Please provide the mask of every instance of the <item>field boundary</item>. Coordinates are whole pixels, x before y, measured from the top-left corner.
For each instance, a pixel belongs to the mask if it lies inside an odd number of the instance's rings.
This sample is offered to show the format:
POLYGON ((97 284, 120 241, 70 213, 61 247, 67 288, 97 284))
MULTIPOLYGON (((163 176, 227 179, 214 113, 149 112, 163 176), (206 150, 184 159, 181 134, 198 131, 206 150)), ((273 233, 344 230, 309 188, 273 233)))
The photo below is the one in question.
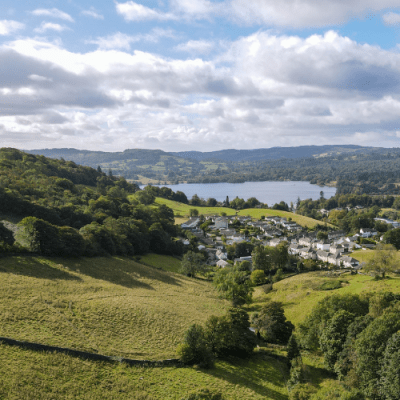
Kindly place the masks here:
POLYGON ((42 351, 60 353, 75 357, 97 361, 116 362, 125 363, 131 366, 156 367, 160 366, 182 366, 180 359, 170 359, 154 361, 148 360, 138 360, 115 356, 108 356, 95 353, 91 353, 68 348, 47 345, 31 342, 21 341, 5 337, 0 337, 0 344, 6 344, 11 346, 15 346, 36 351, 42 351))

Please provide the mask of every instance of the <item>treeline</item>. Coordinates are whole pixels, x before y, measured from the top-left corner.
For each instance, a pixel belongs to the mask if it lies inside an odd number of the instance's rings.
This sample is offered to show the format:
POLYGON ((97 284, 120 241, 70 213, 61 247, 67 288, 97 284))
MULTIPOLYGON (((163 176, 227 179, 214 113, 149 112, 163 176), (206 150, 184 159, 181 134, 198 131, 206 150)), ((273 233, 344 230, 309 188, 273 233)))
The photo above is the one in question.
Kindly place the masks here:
MULTIPOLYGON (((150 205, 155 199, 141 190, 136 185, 128 183, 124 178, 118 178, 88 167, 79 166, 72 162, 48 159, 42 156, 36 156, 9 148, 0 150, 0 213, 24 217, 17 228, 16 238, 18 243, 30 251, 53 256, 121 254, 122 255, 143 254, 149 251, 165 254, 182 254, 182 244, 174 239, 178 234, 178 228, 174 224, 174 215, 172 210, 163 205, 156 207, 150 205)), ((10 250, 9 230, 3 226, 0 230, 0 242, 10 250)))
MULTIPOLYGON (((392 228, 383 222, 373 220, 381 214, 381 208, 392 208, 396 210, 400 210, 400 197, 388 196, 376 196, 347 194, 337 195, 329 199, 324 199, 322 195, 318 200, 309 199, 298 201, 296 213, 319 220, 332 223, 348 233, 353 232, 358 232, 360 228, 374 228, 378 232, 383 233, 392 228), (329 216, 325 214, 323 210, 329 211, 329 216)), ((397 211, 385 211, 383 216, 395 220, 399 217, 397 211)))
MULTIPOLYGON (((314 351, 318 350, 323 353, 326 368, 337 376, 343 385, 342 392, 334 397, 357 399, 394 400, 400 398, 400 378, 399 374, 400 352, 400 295, 389 292, 383 292, 358 295, 354 294, 329 296, 319 302, 302 324, 300 324, 297 339, 302 347, 314 351), (340 397, 345 395, 346 391, 348 397, 340 397)), ((307 393, 307 384, 300 373, 296 382, 300 385, 300 390, 307 393)))

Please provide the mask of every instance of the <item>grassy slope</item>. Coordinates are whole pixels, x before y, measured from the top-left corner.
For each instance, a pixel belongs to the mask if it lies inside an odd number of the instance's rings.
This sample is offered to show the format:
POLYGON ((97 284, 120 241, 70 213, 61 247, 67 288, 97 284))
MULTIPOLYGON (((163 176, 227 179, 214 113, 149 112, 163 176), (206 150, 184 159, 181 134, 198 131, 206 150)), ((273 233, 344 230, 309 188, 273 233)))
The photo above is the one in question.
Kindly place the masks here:
MULTIPOLYGON (((312 227, 322 222, 307 217, 289 212, 269 209, 247 209, 238 211, 238 215, 247 216, 258 219, 262 216, 277 216, 291 218, 300 225, 306 227, 312 227)), ((210 215, 220 214, 224 212, 228 215, 235 215, 236 211, 230 208, 222 207, 199 207, 188 205, 174 201, 169 200, 162 198, 156 198, 156 204, 164 204, 173 209, 174 213, 179 215, 189 217, 189 209, 198 209, 199 214, 210 215)), ((179 217, 175 219, 175 223, 182 223, 188 219, 179 217)), ((331 226, 333 225, 327 224, 331 226)))
POLYGON ((283 359, 278 360, 261 352, 249 360, 238 361, 234 363, 218 362, 213 370, 199 370, 192 368, 177 368, 173 367, 153 368, 129 367, 123 364, 87 361, 63 355, 30 351, 0 344, 0 373, 3 378, 0 381, 0 398, 34 400, 39 399, 86 399, 96 400, 101 399, 158 400, 181 399, 190 392, 202 388, 206 388, 223 393, 225 400, 259 400, 263 399, 280 400, 288 399, 283 377, 288 378, 283 359))
MULTIPOLYGON (((25 340, 135 358, 154 359, 173 357, 178 343, 189 325, 195 322, 202 324, 209 315, 221 315, 228 306, 225 301, 219 300, 208 282, 196 280, 142 265, 127 258, 102 258, 71 260, 36 257, 9 257, 0 259, 0 335, 25 340)), ((83 398, 88 399, 179 399, 192 390, 205 387, 223 392, 226 399, 288 399, 283 377, 285 370, 284 363, 261 352, 250 360, 218 363, 214 369, 205 371, 188 368, 129 368, 123 365, 86 361, 63 355, 29 351, 0 344, 0 388, 0 398, 17 399, 83 398)), ((154 263, 159 267, 173 261, 168 258, 150 255, 143 258, 146 263, 154 263)))
POLYGON ((18 339, 88 350, 96 350, 102 353, 142 359, 158 359, 174 357, 175 349, 189 325, 195 322, 203 323, 211 314, 220 315, 228 307, 228 303, 217 298, 210 284, 203 281, 191 279, 139 264, 126 258, 101 258, 72 260, 58 259, 48 259, 41 257, 10 257, 0 259, 0 335, 18 339))
POLYGON ((256 288, 254 296, 256 301, 249 307, 249 311, 256 311, 268 300, 280 301, 284 305, 286 317, 296 325, 300 322, 302 322, 318 301, 327 296, 335 294, 356 293, 379 291, 385 290, 400 293, 400 279, 398 276, 393 278, 381 281, 375 281, 372 277, 363 275, 350 275, 350 273, 343 274, 339 279, 346 281, 340 289, 325 291, 318 289, 325 282, 335 278, 326 277, 326 272, 319 271, 297 275, 283 280, 275 284, 272 292, 265 294, 261 287, 256 288))

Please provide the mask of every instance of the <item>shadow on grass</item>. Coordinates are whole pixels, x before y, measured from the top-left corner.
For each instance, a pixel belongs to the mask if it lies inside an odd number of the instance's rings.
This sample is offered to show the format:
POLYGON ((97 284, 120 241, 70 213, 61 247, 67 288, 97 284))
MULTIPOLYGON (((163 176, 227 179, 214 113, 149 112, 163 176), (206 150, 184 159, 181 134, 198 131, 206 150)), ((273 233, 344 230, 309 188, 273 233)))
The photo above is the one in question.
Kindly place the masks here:
POLYGON ((278 356, 269 356, 264 353, 262 354, 255 354, 250 358, 245 360, 234 358, 224 361, 218 362, 215 368, 203 371, 212 376, 229 382, 234 385, 238 385, 249 389, 260 395, 270 399, 279 400, 288 400, 287 390, 285 386, 286 372, 286 358, 278 356), (283 392, 275 390, 270 386, 281 387, 283 392))
MULTIPOLYGON (((73 271, 89 276, 95 279, 104 280, 108 282, 129 288, 142 288, 152 290, 156 290, 145 280, 158 281, 168 284, 180 286, 179 282, 172 276, 160 270, 145 266, 136 262, 131 259, 123 257, 96 257, 94 258, 82 258, 74 260, 68 260, 68 268, 73 271)), ((65 264, 65 259, 58 261, 65 264)))
POLYGON ((36 257, 28 256, 14 256, 8 257, 0 258, 0 273, 10 273, 12 274, 42 279, 57 280, 64 280, 81 281, 81 278, 71 274, 66 271, 53 266, 49 263, 45 263, 36 257))

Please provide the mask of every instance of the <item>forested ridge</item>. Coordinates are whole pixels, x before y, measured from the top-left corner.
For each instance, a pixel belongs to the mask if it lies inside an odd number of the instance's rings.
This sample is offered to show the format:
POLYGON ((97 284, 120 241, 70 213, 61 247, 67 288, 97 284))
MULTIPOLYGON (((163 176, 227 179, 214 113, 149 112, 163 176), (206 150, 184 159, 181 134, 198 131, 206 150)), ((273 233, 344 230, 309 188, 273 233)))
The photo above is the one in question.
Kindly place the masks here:
POLYGON ((158 150, 133 149, 115 153, 84 151, 72 149, 48 149, 31 151, 33 153, 71 160, 80 164, 94 167, 101 166, 103 169, 136 181, 146 178, 163 183, 177 183, 181 182, 196 183, 211 183, 224 182, 237 183, 247 181, 276 181, 283 180, 306 181, 322 185, 331 184, 337 187, 339 193, 376 194, 399 194, 400 190, 397 184, 400 183, 400 148, 372 148, 357 146, 300 146, 302 147, 247 150, 228 150, 205 153, 197 152, 189 152, 169 153, 158 150))
MULTIPOLYGON (((42 254, 66 256, 117 254, 128 255, 145 253, 149 251, 157 253, 180 254, 182 250, 181 245, 172 239, 177 233, 172 210, 165 206, 148 206, 155 200, 139 190, 137 185, 128 183, 124 178, 105 174, 101 170, 78 165, 71 161, 57 160, 25 153, 16 149, 4 148, 0 150, 0 214, 18 216, 21 220, 16 229, 17 243, 27 250, 42 254)), ((1 225, 0 236, 3 250, 15 251, 16 247, 7 228, 1 225)))

